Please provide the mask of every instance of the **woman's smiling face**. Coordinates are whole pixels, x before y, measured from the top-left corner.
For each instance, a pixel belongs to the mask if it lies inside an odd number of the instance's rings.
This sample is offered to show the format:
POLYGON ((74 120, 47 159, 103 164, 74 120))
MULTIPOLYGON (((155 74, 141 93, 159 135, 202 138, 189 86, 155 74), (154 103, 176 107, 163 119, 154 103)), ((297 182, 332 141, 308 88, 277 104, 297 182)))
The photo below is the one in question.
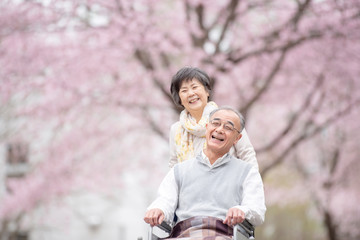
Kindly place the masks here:
POLYGON ((183 81, 179 90, 179 96, 181 100, 181 103, 187 111, 189 111, 193 116, 193 113, 198 112, 202 112, 207 104, 208 102, 209 93, 207 92, 205 88, 200 81, 194 78, 194 79, 183 81))

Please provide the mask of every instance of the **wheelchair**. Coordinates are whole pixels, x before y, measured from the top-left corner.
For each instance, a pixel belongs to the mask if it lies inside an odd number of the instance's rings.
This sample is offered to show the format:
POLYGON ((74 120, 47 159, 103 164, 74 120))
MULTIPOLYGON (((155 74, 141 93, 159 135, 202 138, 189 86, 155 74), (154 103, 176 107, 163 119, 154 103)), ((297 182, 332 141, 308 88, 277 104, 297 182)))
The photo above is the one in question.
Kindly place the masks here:
MULTIPOLYGON (((251 223, 249 223, 246 219, 245 221, 241 223, 234 226, 232 239, 235 240, 244 240, 255 239, 255 230, 251 223)), ((163 233, 169 235, 172 229, 172 227, 164 221, 161 224, 153 227, 149 226, 148 236, 148 240, 158 240, 161 238, 154 232, 155 228, 156 228, 160 229, 163 233)))

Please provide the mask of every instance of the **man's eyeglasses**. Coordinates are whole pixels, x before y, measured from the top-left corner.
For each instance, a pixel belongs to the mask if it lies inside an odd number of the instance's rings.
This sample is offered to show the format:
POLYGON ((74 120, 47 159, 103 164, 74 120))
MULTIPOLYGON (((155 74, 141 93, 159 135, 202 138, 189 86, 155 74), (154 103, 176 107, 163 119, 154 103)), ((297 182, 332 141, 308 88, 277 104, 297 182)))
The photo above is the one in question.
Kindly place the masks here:
MULTIPOLYGON (((240 132, 240 131, 234 127, 232 123, 228 122, 225 122, 223 125, 224 130, 228 132, 233 132, 234 130, 238 132, 239 134, 240 132)), ((210 120, 209 122, 211 125, 212 126, 216 128, 220 127, 222 124, 221 120, 217 119, 212 119, 214 120, 210 120)))

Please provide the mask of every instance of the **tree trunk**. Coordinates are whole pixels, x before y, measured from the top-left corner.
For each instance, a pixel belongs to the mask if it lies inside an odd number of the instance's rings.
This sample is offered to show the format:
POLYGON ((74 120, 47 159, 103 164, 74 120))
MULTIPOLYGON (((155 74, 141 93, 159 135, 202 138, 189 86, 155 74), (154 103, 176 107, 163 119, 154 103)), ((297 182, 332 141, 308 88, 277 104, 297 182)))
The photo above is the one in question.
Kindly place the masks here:
POLYGON ((331 240, 339 240, 338 235, 335 224, 334 223, 331 215, 326 209, 324 212, 324 221, 328 236, 328 239, 331 240))

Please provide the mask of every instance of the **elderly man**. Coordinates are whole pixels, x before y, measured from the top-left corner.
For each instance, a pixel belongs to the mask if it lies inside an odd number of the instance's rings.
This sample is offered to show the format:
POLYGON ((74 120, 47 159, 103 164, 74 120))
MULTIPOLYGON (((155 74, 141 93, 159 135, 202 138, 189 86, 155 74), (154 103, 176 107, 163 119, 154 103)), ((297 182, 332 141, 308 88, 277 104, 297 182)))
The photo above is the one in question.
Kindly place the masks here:
MULTIPOLYGON (((207 216, 221 219, 220 223, 228 227, 242 222, 246 219, 255 226, 259 225, 263 223, 266 209, 265 204, 263 185, 261 177, 257 169, 244 161, 240 161, 232 156, 228 153, 230 149, 242 136, 241 132, 245 125, 245 121, 242 115, 235 110, 229 107, 222 107, 215 110, 210 114, 209 122, 206 127, 206 146, 201 154, 194 158, 184 162, 175 165, 166 176, 159 187, 158 196, 154 202, 150 205, 145 215, 144 220, 152 226, 160 224, 164 220, 168 223, 172 223, 174 218, 174 213, 176 215, 178 224, 185 222, 199 216, 207 216)), ((186 224, 182 227, 191 225, 194 221, 192 220, 190 225, 186 224)))

